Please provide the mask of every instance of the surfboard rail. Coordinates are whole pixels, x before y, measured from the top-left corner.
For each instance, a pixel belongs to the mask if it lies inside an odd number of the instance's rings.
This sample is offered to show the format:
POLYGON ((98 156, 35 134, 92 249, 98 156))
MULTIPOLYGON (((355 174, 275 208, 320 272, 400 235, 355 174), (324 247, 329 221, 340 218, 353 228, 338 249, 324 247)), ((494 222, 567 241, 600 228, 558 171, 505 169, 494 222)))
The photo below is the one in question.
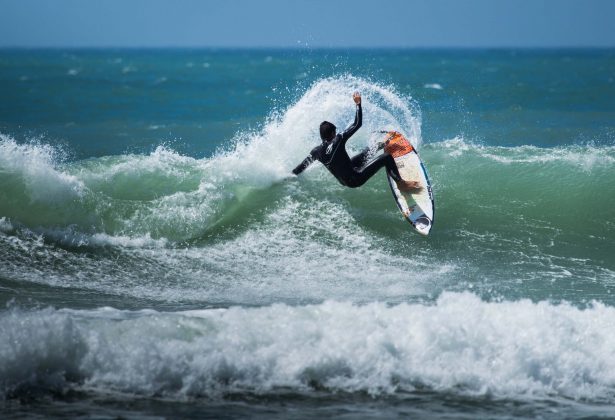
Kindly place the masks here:
POLYGON ((425 166, 415 148, 402 134, 396 131, 388 131, 385 137, 385 152, 393 156, 402 179, 406 181, 415 181, 419 183, 420 190, 411 192, 401 191, 390 173, 387 173, 387 179, 397 205, 403 216, 415 229, 419 233, 425 236, 429 234, 433 226, 435 213, 435 206, 433 192, 425 166))

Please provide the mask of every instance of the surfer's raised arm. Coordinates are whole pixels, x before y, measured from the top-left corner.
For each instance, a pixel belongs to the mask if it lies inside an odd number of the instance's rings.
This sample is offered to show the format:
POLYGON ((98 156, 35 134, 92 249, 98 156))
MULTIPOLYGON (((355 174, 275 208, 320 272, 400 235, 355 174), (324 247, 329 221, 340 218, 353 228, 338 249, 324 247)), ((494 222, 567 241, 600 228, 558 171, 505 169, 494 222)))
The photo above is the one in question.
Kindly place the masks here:
POLYGON ((342 140, 347 141, 362 125, 362 115, 361 96, 359 92, 354 92, 353 99, 356 105, 356 110, 355 119, 352 125, 349 126, 342 134, 342 140))

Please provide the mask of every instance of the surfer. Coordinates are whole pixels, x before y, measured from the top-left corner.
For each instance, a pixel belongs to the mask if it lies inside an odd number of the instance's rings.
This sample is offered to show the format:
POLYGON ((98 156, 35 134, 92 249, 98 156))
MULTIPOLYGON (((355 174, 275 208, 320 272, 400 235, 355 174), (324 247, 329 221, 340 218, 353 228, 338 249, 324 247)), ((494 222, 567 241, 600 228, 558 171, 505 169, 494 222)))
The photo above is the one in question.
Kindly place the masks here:
MULTIPOLYGON (((352 97, 356 105, 356 111, 354 123, 341 134, 336 134, 336 126, 330 122, 324 120, 320 125, 320 136, 323 142, 314 148, 310 153, 292 172, 297 175, 304 171, 308 166, 316 160, 320 161, 343 186, 353 188, 360 187, 380 169, 386 167, 399 186, 400 190, 406 191, 420 189, 417 181, 404 181, 399 174, 394 158, 386 152, 365 165, 371 150, 369 148, 350 159, 345 147, 347 140, 362 126, 362 114, 361 97, 359 93, 355 92, 352 97)), ((378 150, 384 147, 384 143, 378 145, 378 150)))

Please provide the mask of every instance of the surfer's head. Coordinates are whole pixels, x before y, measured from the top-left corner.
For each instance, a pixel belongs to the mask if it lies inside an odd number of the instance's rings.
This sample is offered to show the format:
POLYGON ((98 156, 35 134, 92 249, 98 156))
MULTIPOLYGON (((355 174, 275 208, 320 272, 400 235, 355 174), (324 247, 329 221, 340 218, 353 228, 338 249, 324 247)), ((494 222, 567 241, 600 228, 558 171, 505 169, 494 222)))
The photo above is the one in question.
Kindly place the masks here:
POLYGON ((329 141, 335 138, 336 132, 336 126, 333 124, 327 121, 323 121, 320 125, 320 136, 323 141, 329 141))

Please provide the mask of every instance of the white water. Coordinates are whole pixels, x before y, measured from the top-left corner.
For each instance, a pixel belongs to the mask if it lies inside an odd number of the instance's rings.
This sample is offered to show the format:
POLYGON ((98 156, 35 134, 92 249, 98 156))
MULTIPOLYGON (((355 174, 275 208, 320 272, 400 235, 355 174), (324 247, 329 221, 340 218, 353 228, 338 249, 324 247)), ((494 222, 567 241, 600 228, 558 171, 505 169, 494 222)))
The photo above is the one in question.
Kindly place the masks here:
POLYGON ((596 304, 584 310, 565 304, 533 303, 527 300, 512 302, 486 302, 469 293, 444 293, 434 305, 403 304, 392 306, 377 302, 361 306, 332 301, 316 305, 293 307, 280 304, 258 308, 241 308, 165 313, 148 310, 132 312, 104 308, 88 311, 46 309, 26 311, 14 308, 0 314, 0 386, 5 393, 24 385, 39 385, 50 389, 63 390, 72 387, 182 398, 189 396, 215 396, 222 392, 273 393, 280 387, 301 391, 316 385, 343 391, 365 391, 375 395, 409 391, 419 387, 461 394, 519 398, 568 398, 598 401, 611 398, 615 390, 615 338, 610 332, 615 322, 615 309, 596 304))

